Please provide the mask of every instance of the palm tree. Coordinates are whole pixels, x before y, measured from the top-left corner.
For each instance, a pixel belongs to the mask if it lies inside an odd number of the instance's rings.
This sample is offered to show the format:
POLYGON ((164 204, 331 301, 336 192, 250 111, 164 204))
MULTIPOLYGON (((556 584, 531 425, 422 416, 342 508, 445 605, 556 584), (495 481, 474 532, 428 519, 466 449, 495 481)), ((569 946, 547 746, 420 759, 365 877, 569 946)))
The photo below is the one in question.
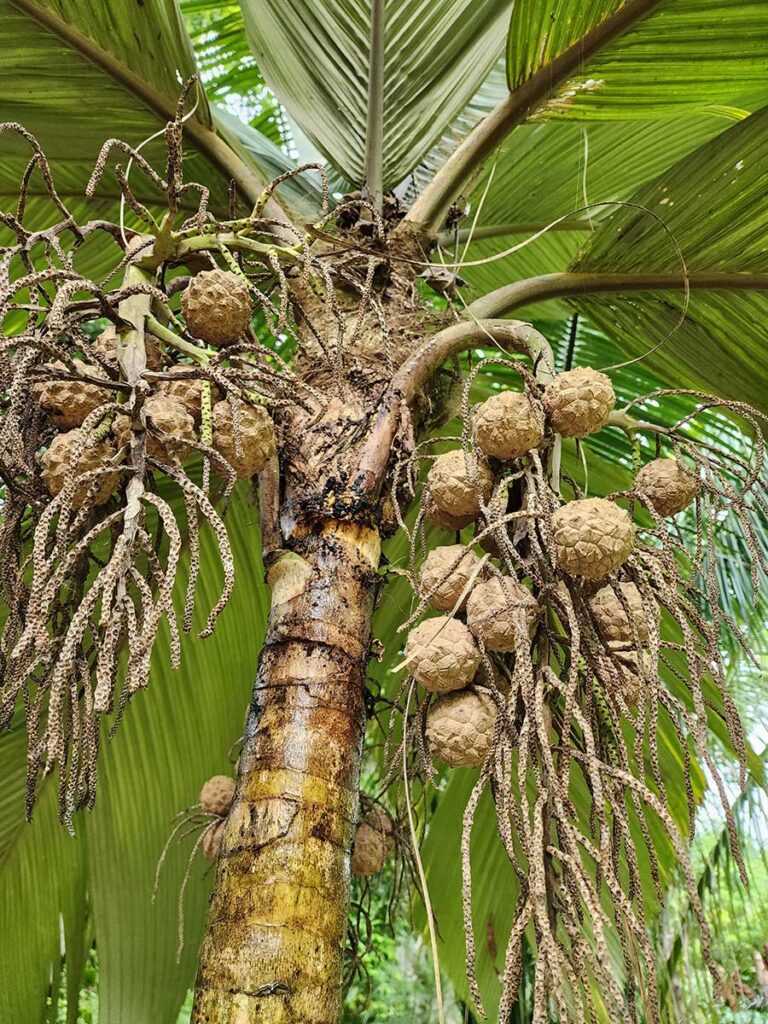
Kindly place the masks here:
POLYGON ((659 1019, 647 927, 680 863, 708 967, 718 975, 684 842, 709 774, 719 780, 706 730, 760 780, 762 767, 745 741, 726 682, 726 661, 759 626, 762 606, 751 590, 765 563, 760 473, 765 267, 768 30, 760 5, 743 0, 558 0, 395 0, 83 3, 0 0, 4 331, 3 572, 7 606, 0 757, 6 787, 0 805, 0 1015, 9 1021, 42 1020, 64 964, 71 1021, 86 955, 96 936, 100 967, 100 1021, 171 1022, 196 971, 195 1022, 335 1022, 340 1017, 353 845, 366 729, 380 777, 403 772, 389 803, 406 857, 428 898, 424 924, 462 995, 506 1021, 520 992, 523 958, 536 949, 532 1017, 659 1019), (413 684, 391 681, 422 649, 401 652, 404 628, 425 610, 414 559, 457 540, 470 547, 485 528, 497 576, 533 579, 540 611, 532 646, 518 615, 511 652, 469 639, 497 725, 481 771, 437 772, 422 755, 428 705, 413 684), (626 669, 595 633, 589 569, 568 574, 551 527, 562 496, 582 497, 588 491, 627 499, 648 539, 618 577, 643 597, 649 636, 632 636, 640 709, 612 686, 626 669), (151 883, 175 815, 191 804, 206 777, 223 771, 250 704, 202 947, 204 904, 211 881, 182 845, 169 844, 154 904, 151 883), (491 458, 487 490, 467 405, 505 388, 522 389, 550 426, 530 463, 491 458), (644 395, 642 414, 605 411, 603 431, 582 442, 558 436, 544 394, 555 373, 579 365, 609 367, 621 407, 644 395), (47 504, 39 454, 54 432, 29 395, 54 382, 77 404, 84 385, 108 390, 61 472, 60 495, 47 504), (631 480, 656 445, 697 470, 701 497, 683 519, 668 521, 631 480), (468 519, 435 515, 436 487, 422 477, 444 446, 463 448, 464 491, 481 499, 468 519), (174 378, 196 389, 199 427, 181 454, 179 426, 154 422, 141 405, 174 378), (122 415, 124 438, 78 489, 75 471, 85 446, 117 435, 122 415), (81 369, 110 322, 118 358, 111 376, 81 369), (218 350, 216 318, 231 303, 256 315, 218 350), (390 762, 382 760, 377 710, 394 709, 390 762), (437 805, 422 843, 417 824, 434 781, 437 805), (159 624, 175 607, 192 637, 159 624), (176 919, 179 888, 187 893, 178 960, 176 919), (112 744, 103 742, 147 677, 112 744), (252 463, 241 446, 251 438, 263 446, 252 463), (125 497, 108 469, 128 479, 125 497))

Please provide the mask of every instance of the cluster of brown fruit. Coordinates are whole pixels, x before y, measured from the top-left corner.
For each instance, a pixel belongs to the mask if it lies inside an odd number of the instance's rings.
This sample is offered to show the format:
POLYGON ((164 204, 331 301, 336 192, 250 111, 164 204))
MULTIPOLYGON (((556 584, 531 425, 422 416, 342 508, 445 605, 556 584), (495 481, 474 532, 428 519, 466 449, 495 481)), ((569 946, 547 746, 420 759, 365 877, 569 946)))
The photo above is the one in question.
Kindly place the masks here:
MULTIPOLYGON (((81 426, 92 412, 113 400, 114 390, 93 383, 71 379, 73 371, 60 361, 43 366, 48 378, 36 386, 38 402, 58 431, 42 456, 42 479, 51 495, 60 493, 70 472, 83 479, 75 491, 74 501, 83 501, 94 479, 100 480, 93 499, 95 505, 104 504, 115 490, 119 477, 103 470, 116 461, 118 451, 129 446, 133 430, 146 430, 146 456, 164 465, 187 461, 201 442, 204 388, 211 387, 210 446, 227 462, 238 477, 249 478, 261 470, 275 447, 273 423, 265 407, 225 396, 196 373, 194 363, 173 363, 165 345, 152 335, 145 336, 146 369, 165 376, 156 381, 136 416, 120 413, 113 416, 108 434, 100 430, 97 437, 82 437, 81 426)), ((215 269, 197 274, 182 294, 181 303, 188 333, 206 345, 221 348, 240 342, 250 323, 253 307, 246 281, 230 271, 215 269)), ((119 376, 118 348, 121 342, 114 326, 107 327, 89 348, 97 363, 74 357, 78 373, 92 379, 114 380, 119 376)))
MULTIPOLYGON (((523 580, 482 560, 469 548, 458 544, 432 549, 423 562, 418 581, 420 595, 438 614, 413 628, 406 639, 405 662, 413 678, 436 697, 428 708, 426 730, 432 753, 450 766, 482 766, 493 740, 496 707, 487 684, 482 651, 503 655, 530 643, 545 610, 523 580)), ((455 449, 436 457, 428 474, 423 502, 427 517, 440 528, 459 531, 474 521, 486 527, 496 471, 551 443, 552 435, 579 439, 598 432, 609 422, 616 398, 608 376, 585 366, 556 375, 542 393, 505 391, 472 408, 473 449, 455 449)), ((636 545, 635 527, 629 512, 605 498, 578 498, 557 507, 549 523, 556 573, 562 580, 584 581, 595 628, 618 670, 622 695, 628 705, 637 699, 640 672, 647 672, 649 628, 640 591, 634 583, 607 580, 629 559, 636 545)), ((699 481, 672 457, 649 461, 636 475, 633 490, 647 507, 661 517, 677 514, 689 505, 699 493, 699 481)), ((492 539, 485 549, 495 555, 492 539)))

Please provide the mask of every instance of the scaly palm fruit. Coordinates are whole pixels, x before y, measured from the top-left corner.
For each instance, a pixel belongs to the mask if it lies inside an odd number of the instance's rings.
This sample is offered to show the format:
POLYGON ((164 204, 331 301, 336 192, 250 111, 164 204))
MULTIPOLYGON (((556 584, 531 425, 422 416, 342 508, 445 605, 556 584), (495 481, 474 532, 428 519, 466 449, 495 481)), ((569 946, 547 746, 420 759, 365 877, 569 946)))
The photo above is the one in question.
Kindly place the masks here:
POLYGON ((362 822, 356 828, 350 863, 352 875, 358 877, 368 877, 380 871, 384 864, 387 855, 393 847, 392 822, 388 815, 377 811, 370 815, 362 822))
MULTIPOLYGON (((34 389, 41 407, 47 412, 54 425, 64 430, 79 427, 93 410, 113 400, 113 394, 110 390, 81 381, 58 379, 50 379, 37 384, 34 389)), ((78 363, 81 372, 97 378, 104 378, 104 371, 99 367, 86 363, 78 363)), ((59 370, 68 374, 73 372, 60 360, 46 366, 49 371, 59 370)))
MULTIPOLYGON (((69 473, 74 447, 81 440, 81 430, 77 428, 55 436, 46 452, 42 456, 42 479, 49 492, 54 496, 60 493, 64 486, 69 473)), ((105 467, 115 454, 115 448, 106 439, 93 442, 82 451, 75 468, 75 477, 105 467)), ((119 479, 119 474, 110 473, 82 480, 75 488, 73 498, 75 504, 83 503, 92 484, 98 479, 98 488, 93 500, 96 505, 104 504, 114 491, 119 479)))
POLYGON ((482 640, 487 650, 499 652, 508 652, 516 649, 523 638, 517 638, 515 626, 522 627, 524 634, 531 637, 535 631, 540 609, 534 597, 516 580, 510 577, 502 579, 495 576, 477 584, 468 598, 466 611, 468 627, 475 636, 482 640))
MULTIPOLYGON (((200 426, 202 411, 202 395, 204 384, 204 379, 187 376, 195 367, 179 364, 168 368, 165 372, 180 379, 158 382, 155 393, 171 399, 182 404, 194 421, 195 425, 200 426)), ((218 400, 218 389, 212 384, 212 404, 218 400)))
MULTIPOLYGON (((110 324, 104 330, 90 345, 91 350, 101 356, 108 364, 117 368, 118 364, 117 344, 118 336, 115 326, 110 324)), ((146 368, 154 372, 159 372, 163 370, 166 360, 162 343, 153 335, 145 334, 144 341, 146 368)))
POLYGON ((426 491, 423 500, 424 513, 427 519, 434 525, 449 532, 457 532, 463 529, 475 520, 475 515, 453 516, 448 514, 440 510, 435 504, 430 493, 426 491))
MULTIPOLYGON (((160 437, 148 429, 146 433, 146 450, 148 457, 164 463, 175 457, 182 459, 189 457, 193 445, 197 439, 194 422, 183 404, 162 394, 154 394, 147 399, 143 407, 145 419, 164 433, 160 437)), ((116 416, 113 426, 113 432, 118 446, 129 445, 131 437, 131 421, 129 415, 116 416)))
POLYGON ((558 509, 552 517, 552 524, 557 560, 562 569, 572 575, 597 580, 618 569, 627 559, 633 550, 635 542, 635 530, 629 514, 613 502, 602 498, 589 498, 569 502, 558 509))
POLYGON ((455 619, 444 615, 423 621, 409 633, 405 649, 409 670, 415 679, 427 690, 437 693, 458 689, 467 685, 473 677, 480 663, 481 655, 467 626, 455 619))
POLYGON ((604 374, 589 367, 580 367, 558 374, 544 391, 543 402, 552 430, 563 436, 581 438, 599 431, 607 422, 615 404, 615 396, 610 379, 604 374))
POLYGON ((466 454, 461 448, 437 456, 428 474, 427 484, 432 501, 439 511, 458 518, 469 516, 474 519, 480 511, 480 496, 486 502, 490 496, 493 480, 491 470, 485 462, 477 459, 471 452, 466 454))
POLYGON ((203 855, 206 859, 213 861, 217 861, 221 852, 223 837, 223 832, 225 824, 224 820, 220 820, 215 822, 207 828, 203 836, 201 847, 203 855))
POLYGON ((543 439, 543 418, 539 415, 526 394, 512 391, 506 391, 491 397, 481 404, 475 407, 473 425, 476 441, 484 454, 505 461, 516 459, 539 446, 543 439))
POLYGON ((590 602, 599 635, 604 642, 614 642, 632 644, 636 636, 638 641, 643 642, 649 639, 648 621, 640 592, 635 584, 630 582, 620 582, 618 586, 623 596, 625 605, 620 600, 612 586, 606 586, 600 589, 590 602), (629 617, 624 606, 629 609, 629 617))
POLYGON ((635 479, 635 489, 649 502, 659 515, 663 517, 675 515, 690 505, 699 493, 700 485, 696 477, 682 466, 675 458, 659 458, 651 461, 641 468, 635 479))
POLYGON ((214 775, 205 782, 199 794, 199 802, 204 812, 224 817, 228 814, 234 797, 235 789, 235 780, 229 776, 221 775, 214 775))
POLYGON ((496 709, 492 699, 486 694, 473 689, 465 689, 439 697, 430 707, 427 716, 426 733, 432 755, 453 767, 480 767, 484 762, 492 743, 496 713, 496 709))
POLYGON ((613 666, 620 692, 629 707, 633 707, 637 704, 643 680, 652 679, 655 669, 650 651, 644 647, 637 649, 622 643, 611 642, 607 646, 612 655, 613 666))
MULTIPOLYGON (((437 610, 452 611, 480 562, 478 558, 471 550, 466 549, 461 545, 448 545, 435 548, 428 553, 422 566, 419 579, 421 591, 424 596, 429 595, 429 604, 437 610)), ((459 611, 466 603, 466 595, 460 604, 459 611)))
POLYGON ((229 400, 222 400, 214 405, 212 413, 213 433, 212 445, 227 461, 235 471, 238 477, 247 479, 261 471, 269 458, 275 451, 276 444, 273 422, 266 409, 259 405, 254 406, 238 400, 237 407, 240 454, 236 450, 232 410, 229 400))
POLYGON ((237 342, 249 326, 253 311, 253 305, 247 282, 238 275, 230 271, 216 268, 201 272, 194 276, 182 294, 181 305, 188 330, 195 337, 212 346, 226 346, 237 342))

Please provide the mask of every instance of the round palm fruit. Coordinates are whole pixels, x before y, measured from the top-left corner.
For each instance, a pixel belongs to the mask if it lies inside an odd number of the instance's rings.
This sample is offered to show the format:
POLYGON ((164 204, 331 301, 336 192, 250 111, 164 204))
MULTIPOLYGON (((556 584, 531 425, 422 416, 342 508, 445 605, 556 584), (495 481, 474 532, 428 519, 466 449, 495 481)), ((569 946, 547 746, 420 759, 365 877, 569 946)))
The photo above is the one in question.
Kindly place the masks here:
MULTIPOLYGON (((459 600, 479 564, 479 559, 473 552, 462 545, 449 545, 435 548, 428 553, 422 565, 419 581, 422 594, 428 597, 430 605, 437 610, 451 611, 459 600)), ((458 608, 463 609, 466 602, 466 595, 458 608)))
POLYGON ((358 825, 356 829, 350 863, 352 875, 358 877, 368 877, 380 871, 388 854, 393 846, 392 829, 392 820, 383 812, 374 812, 358 825))
POLYGON ((259 405, 253 406, 247 403, 237 400, 239 442, 240 452, 236 450, 233 422, 232 408, 229 400, 222 400, 215 404, 212 411, 213 433, 212 445, 232 467, 240 478, 249 478, 261 471, 269 458, 275 452, 275 438, 273 422, 266 409, 259 405))
POLYGON ((620 643, 609 643, 608 647, 613 656, 612 662, 616 678, 614 682, 618 684, 622 696, 629 707, 633 707, 637 704, 643 680, 649 680, 655 672, 650 652, 647 648, 636 649, 620 643))
POLYGON ((468 627, 475 636, 482 639, 486 649, 498 652, 507 652, 515 650, 519 643, 515 627, 522 626, 529 637, 535 632, 539 607, 534 597, 516 580, 510 577, 502 579, 495 576, 477 584, 473 589, 469 597, 466 610, 468 627))
POLYGON ((455 449, 436 458, 428 474, 427 483, 432 500, 439 511, 454 517, 470 516, 473 520, 480 511, 480 496, 486 502, 490 496, 493 480, 493 476, 489 467, 484 461, 477 460, 473 454, 466 455, 462 449, 455 449), (468 471, 467 460, 470 468, 475 473, 468 471))
POLYGON ((207 828, 203 836, 201 847, 203 855, 206 859, 213 861, 217 861, 221 852, 225 822, 223 820, 215 822, 207 828))
POLYGON ((491 397, 474 409, 474 420, 473 424, 476 441, 484 454, 506 462, 515 459, 540 446, 543 439, 543 422, 526 394, 512 391, 505 391, 491 397))
MULTIPOLYGON (((155 393, 171 399, 182 404, 186 410, 193 419, 195 424, 199 426, 202 416, 202 394, 205 381, 203 379, 186 376, 194 368, 187 365, 178 364, 168 368, 166 372, 170 375, 179 377, 179 380, 168 380, 158 382, 155 393)), ((212 403, 216 402, 217 390, 212 384, 212 403)))
POLYGON ((182 294, 181 305, 187 327, 193 336, 212 346, 224 346, 235 343, 239 340, 250 324, 253 310, 253 306, 247 282, 235 273, 217 268, 197 273, 182 294))
POLYGON ((406 643, 405 652, 411 674, 428 691, 438 693, 462 688, 468 684, 475 673, 482 658, 467 625, 446 615, 425 620, 410 632, 406 643))
POLYGON ((199 802, 204 812, 224 817, 228 814, 234 797, 235 789, 235 780, 229 776, 221 775, 214 775, 205 782, 199 794, 199 802))
POLYGON ((659 515, 663 517, 675 515, 690 505, 699 493, 699 480, 674 458, 659 458, 651 461, 641 468, 635 479, 635 488, 652 506, 659 515))
POLYGON ((589 367, 579 367, 557 375, 544 391, 543 404, 553 431, 565 437, 581 438, 599 431, 606 424, 615 405, 616 399, 610 379, 605 374, 589 367))
MULTIPOLYGON (((112 391, 82 381, 55 379, 50 379, 34 386, 41 408, 47 412, 54 425, 65 430, 80 426, 93 410, 111 401, 112 391)), ((105 373, 98 367, 87 363, 78 363, 80 370, 92 377, 103 378, 105 373)), ((53 371, 59 370, 68 374, 73 373, 63 362, 57 361, 47 365, 46 369, 53 371)))
MULTIPOLYGON (((182 403, 159 393, 150 396, 143 405, 145 420, 150 422, 163 433, 161 437, 147 430, 146 439, 146 456, 164 463, 174 456, 183 459, 189 456, 192 446, 197 439, 194 421, 182 403)), ((128 415, 119 415, 113 423, 113 433, 119 446, 129 445, 131 437, 131 421, 128 415)))
POLYGON ((558 509, 552 517, 552 524, 557 560, 562 569, 572 575, 597 580, 618 569, 627 559, 634 548, 635 530, 629 514, 613 502, 602 498, 589 498, 569 502, 558 509))
POLYGON ((480 767, 484 762, 492 743, 496 713, 495 705, 488 695, 473 689, 464 689, 438 698, 429 708, 426 725, 426 733, 432 755, 453 767, 480 767))
MULTIPOLYGON (((75 429, 56 435, 42 458, 43 468, 42 479, 49 492, 54 496, 60 493, 64 486, 70 470, 70 464, 75 445, 81 441, 81 429, 75 429)), ((74 476, 79 477, 84 474, 104 467, 115 454, 115 448, 105 439, 96 441, 85 447, 78 459, 74 476)), ((98 489, 93 500, 96 505, 104 504, 112 494, 118 482, 119 474, 107 473, 97 477, 89 477, 76 486, 72 500, 75 504, 84 502, 92 484, 98 480, 98 489)))
MULTIPOLYGON (((91 350, 101 356, 108 364, 117 368, 118 364, 117 349, 118 336, 115 326, 110 323, 90 345, 91 350)), ((153 335, 145 334, 144 339, 146 369, 155 372, 160 372, 166 363, 162 343, 153 335)))
POLYGON ((600 589, 590 601, 592 611, 600 637, 606 643, 615 642, 632 644, 636 639, 641 642, 649 640, 649 628, 641 594, 636 585, 630 582, 622 582, 618 584, 625 603, 620 600, 613 586, 606 586, 600 589))
POLYGON ((436 505, 428 490, 423 497, 423 507, 426 518, 434 525, 449 532, 456 532, 462 530, 475 520, 475 515, 454 516, 441 511, 436 505))

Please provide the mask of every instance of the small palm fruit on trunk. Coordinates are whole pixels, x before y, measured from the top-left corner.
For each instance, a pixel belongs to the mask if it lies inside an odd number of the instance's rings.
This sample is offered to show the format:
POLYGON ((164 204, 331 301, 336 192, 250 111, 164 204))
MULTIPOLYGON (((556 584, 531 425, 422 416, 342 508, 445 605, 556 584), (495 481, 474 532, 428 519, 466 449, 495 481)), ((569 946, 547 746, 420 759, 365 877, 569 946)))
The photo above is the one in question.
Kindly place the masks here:
POLYGON ((600 589, 591 600, 590 604, 599 635, 605 643, 633 644, 636 638, 640 643, 649 641, 649 630, 648 621, 640 592, 635 584, 630 582, 622 582, 617 585, 621 593, 623 600, 619 598, 614 587, 606 586, 600 589))
POLYGON ((253 311, 253 306, 247 282, 238 275, 230 271, 215 268, 196 274, 182 294, 181 305, 187 327, 191 334, 207 344, 218 347, 237 343, 250 324, 253 311))
POLYGON ((237 429, 234 424, 232 406, 230 400, 222 400, 214 405, 212 413, 213 431, 213 446, 231 466, 239 477, 247 479, 263 469, 268 459, 275 452, 275 437, 272 419, 264 407, 236 400, 237 429))
MULTIPOLYGON (((159 435, 148 429, 146 433, 146 450, 148 457, 166 463, 170 458, 177 457, 183 460, 188 457, 197 438, 194 421, 182 403, 162 394, 154 394, 147 399, 143 406, 144 420, 163 433, 159 435)), ((119 446, 129 445, 131 437, 131 419, 126 415, 119 415, 114 421, 113 432, 119 446)))
POLYGON ((512 391, 506 391, 491 397, 475 408, 473 426, 477 444, 485 455, 494 457, 502 461, 508 461, 518 458, 539 446, 543 440, 543 421, 526 394, 512 391))
MULTIPOLYGON (((104 330, 90 345, 90 349, 102 358, 107 364, 116 368, 118 367, 118 334, 114 325, 110 324, 104 330)), ((146 368, 154 372, 160 372, 164 368, 166 360, 162 344, 156 336, 144 333, 144 344, 146 368)))
POLYGON ((581 438, 597 432, 607 423, 616 401, 611 381, 604 373, 588 367, 581 367, 558 374, 544 390, 543 404, 553 431, 565 437, 581 438))
POLYGON ((629 514, 613 502, 602 498, 591 498, 572 501, 560 507, 551 517, 557 562, 569 574, 592 580, 600 579, 619 568, 627 559, 633 550, 635 542, 635 530, 629 514))
POLYGON ((356 828, 350 863, 352 875, 358 877, 368 877, 380 871, 388 854, 394 846, 392 819, 385 812, 376 810, 370 814, 356 828))
POLYGON ((452 767, 480 767, 484 762, 492 743, 496 711, 493 701, 486 693, 473 689, 465 689, 439 697, 430 707, 427 716, 426 733, 432 755, 452 767))
POLYGON ((690 505, 698 495, 700 487, 698 479, 674 458, 659 458, 651 461, 641 468, 635 479, 635 488, 651 505, 659 515, 663 517, 675 515, 690 505))
POLYGON ((223 817, 228 814, 234 798, 235 788, 235 780, 229 776, 221 775, 214 775, 205 782, 199 794, 199 802, 203 812, 223 817))
MULTIPOLYGON (((179 364, 168 368, 166 372, 177 379, 158 382, 155 393, 163 396, 181 404, 192 418, 196 426, 200 425, 202 414, 202 395, 205 381, 198 377, 188 376, 195 369, 187 365, 179 364)), ((212 402, 216 401, 217 389, 212 385, 212 402)))
MULTIPOLYGON (((81 478, 84 474, 106 467, 115 454, 115 448, 105 439, 91 442, 85 446, 73 469, 71 464, 75 449, 82 441, 82 432, 78 427, 54 437, 49 447, 42 457, 42 481, 53 496, 60 494, 71 472, 77 478, 81 478)), ((85 500, 92 485, 98 484, 93 500, 95 505, 101 505, 108 501, 118 483, 119 475, 114 473, 106 473, 83 479, 76 485, 72 499, 74 503, 81 503, 85 500)))
POLYGON ((449 515, 438 508, 432 498, 431 494, 427 491, 424 496, 423 503, 424 512, 426 517, 433 525, 449 532, 457 532, 463 529, 475 521, 475 514, 460 516, 449 515))
POLYGON ((208 826, 204 832, 201 844, 202 853, 205 858, 212 861, 217 861, 220 855, 222 846, 225 821, 222 819, 215 822, 208 826))
MULTIPOLYGON (((66 430, 80 426, 91 412, 112 400, 112 391, 82 381, 59 379, 51 379, 34 386, 42 410, 47 412, 53 424, 62 429, 66 430)), ((79 371, 93 377, 104 378, 104 371, 98 367, 87 363, 77 363, 79 371)), ((74 373, 62 361, 57 361, 44 367, 51 372, 60 371, 66 374, 74 373)))
POLYGON ((431 692, 440 693, 465 687, 473 678, 481 659, 480 653, 466 624, 447 616, 439 616, 423 621, 409 633, 405 649, 405 653, 410 673, 426 689, 431 692))
MULTIPOLYGON (((422 566, 419 579, 422 594, 436 610, 447 611, 453 610, 473 576, 479 563, 478 557, 470 550, 466 549, 461 545, 449 545, 435 548, 428 553, 422 566)), ((461 610, 466 603, 466 594, 458 609, 461 610)))
POLYGON ((473 453, 465 453, 461 448, 437 456, 428 474, 427 481, 430 496, 438 511, 457 518, 468 516, 474 519, 480 511, 480 500, 487 501, 490 496, 493 480, 491 470, 485 462, 477 459, 473 453))
POLYGON ((518 648, 525 636, 531 637, 534 633, 540 609, 535 599, 525 587, 511 577, 499 578, 495 576, 477 584, 473 589, 467 603, 467 624, 472 633, 485 644, 486 649, 497 652, 509 652, 518 648))

